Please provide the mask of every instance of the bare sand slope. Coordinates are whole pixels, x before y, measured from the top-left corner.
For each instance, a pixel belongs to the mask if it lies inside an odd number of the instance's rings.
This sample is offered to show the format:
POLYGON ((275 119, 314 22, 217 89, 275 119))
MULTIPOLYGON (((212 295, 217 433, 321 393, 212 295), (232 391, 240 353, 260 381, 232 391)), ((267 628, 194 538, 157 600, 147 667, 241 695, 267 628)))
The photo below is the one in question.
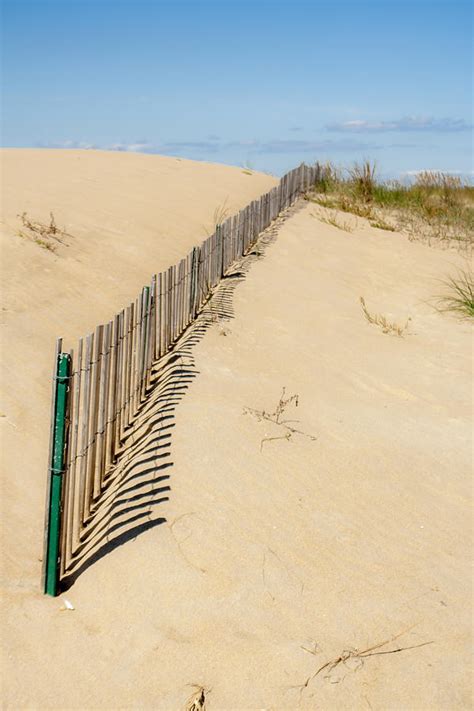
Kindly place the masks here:
MULTIPOLYGON (((213 307, 179 347, 179 357, 193 377, 176 385, 177 401, 171 432, 170 465, 155 486, 169 485, 168 498, 149 507, 150 521, 166 520, 105 555, 83 572, 65 595, 76 609, 61 612, 62 600, 42 597, 34 591, 38 563, 26 561, 6 592, 5 647, 3 670, 5 708, 144 709, 181 710, 196 684, 205 687, 208 709, 469 709, 472 694, 466 669, 470 651, 470 383, 471 327, 433 309, 429 300, 441 289, 436 280, 454 271, 462 257, 407 241, 402 236, 370 228, 362 219, 352 235, 320 222, 312 205, 303 204, 273 238, 269 232, 263 256, 254 256, 225 283, 213 307), (283 417, 299 421, 289 425, 318 439, 299 434, 277 440, 287 431, 244 410, 273 411, 285 386, 287 395, 299 394, 299 407, 288 406, 283 417), (412 319, 405 339, 387 335, 364 319, 358 297, 364 296, 369 309, 401 322, 412 319), (351 659, 308 680, 318 668, 350 649, 364 650, 398 637, 374 653, 412 647, 396 653, 351 659)), ((28 517, 30 502, 17 498, 11 516, 28 517)), ((12 555, 24 556, 19 543, 10 541, 12 555)), ((150 446, 161 434, 160 425, 149 434, 150 446)), ((142 493, 129 492, 131 506, 142 493)))
POLYGON ((0 152, 2 175, 0 240, 2 275, 1 349, 2 353, 1 415, 2 467, 1 480, 4 536, 2 569, 8 585, 37 589, 39 573, 50 411, 50 388, 55 338, 64 335, 68 349, 81 337, 106 321, 135 298, 142 286, 150 281, 151 275, 175 263, 212 231, 215 210, 235 212, 278 182, 276 178, 235 168, 159 156, 91 151, 5 149, 0 152), (30 219, 48 224, 51 210, 58 225, 70 235, 54 254, 17 233, 28 233, 18 216, 25 212, 30 219))

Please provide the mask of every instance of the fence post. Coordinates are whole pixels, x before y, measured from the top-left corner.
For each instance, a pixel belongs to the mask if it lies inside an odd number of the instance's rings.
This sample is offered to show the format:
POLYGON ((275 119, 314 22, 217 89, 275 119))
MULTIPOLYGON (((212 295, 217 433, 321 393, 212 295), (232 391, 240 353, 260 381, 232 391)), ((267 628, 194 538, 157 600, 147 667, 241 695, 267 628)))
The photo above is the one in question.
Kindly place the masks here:
MULTIPOLYGON (((60 536, 62 505, 62 480, 65 459, 67 398, 69 385, 70 363, 70 358, 69 354, 57 352, 56 368, 54 377, 51 440, 48 480, 47 516, 45 536, 45 548, 43 560, 43 584, 45 593, 54 596, 58 594, 58 588, 60 564, 60 536)), ((58 340, 59 352, 61 345, 58 340)))

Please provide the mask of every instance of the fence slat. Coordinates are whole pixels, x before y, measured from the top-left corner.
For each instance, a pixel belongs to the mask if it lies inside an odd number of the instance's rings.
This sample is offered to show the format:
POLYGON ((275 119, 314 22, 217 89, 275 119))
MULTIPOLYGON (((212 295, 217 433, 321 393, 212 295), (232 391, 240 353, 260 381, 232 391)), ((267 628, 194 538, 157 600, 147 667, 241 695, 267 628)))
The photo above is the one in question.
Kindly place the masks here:
POLYGON ((105 432, 107 410, 106 406, 107 402, 106 398, 107 394, 109 377, 108 367, 110 362, 110 352, 112 336, 111 329, 111 321, 104 326, 103 334, 102 351, 100 360, 99 387, 96 444, 94 482, 94 499, 97 499, 101 492, 102 487, 103 465, 104 440, 105 432))
POLYGON ((82 532, 82 527, 85 522, 87 509, 86 505, 87 487, 87 476, 89 448, 89 440, 88 436, 89 428, 90 403, 91 395, 91 374, 94 340, 94 334, 92 333, 86 337, 86 348, 84 378, 84 389, 81 446, 80 485, 80 506, 81 534, 82 532))
POLYGON ((71 516, 72 524, 70 529, 68 542, 69 556, 71 557, 74 549, 79 541, 80 524, 79 503, 80 498, 78 487, 79 478, 77 475, 80 462, 78 458, 78 452, 80 431, 81 393, 82 368, 83 354, 83 341, 82 337, 79 341, 74 372, 74 392, 73 417, 71 423, 71 464, 70 475, 72 479, 73 498, 71 516))
POLYGON ((102 482, 105 477, 110 467, 113 455, 111 454, 115 448, 115 443, 117 428, 120 432, 120 422, 119 418, 120 408, 120 370, 121 348, 123 344, 120 338, 120 314, 116 314, 113 320, 109 321, 109 334, 107 346, 107 350, 108 354, 106 366, 106 385, 104 399, 104 427, 102 461, 102 482))
POLYGON ((92 508, 93 500, 98 492, 97 487, 95 462, 98 428, 98 408, 99 400, 102 354, 102 343, 104 326, 100 325, 96 328, 95 339, 95 344, 93 368, 91 400, 91 408, 89 426, 89 443, 88 476, 88 512, 90 515, 92 508))

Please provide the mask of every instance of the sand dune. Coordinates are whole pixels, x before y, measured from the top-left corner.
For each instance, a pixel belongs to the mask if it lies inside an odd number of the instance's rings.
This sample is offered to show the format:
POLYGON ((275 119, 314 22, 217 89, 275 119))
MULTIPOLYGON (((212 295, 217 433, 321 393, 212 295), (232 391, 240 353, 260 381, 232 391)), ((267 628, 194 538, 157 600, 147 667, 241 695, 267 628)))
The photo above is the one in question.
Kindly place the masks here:
POLYGON ((164 157, 110 152, 6 149, 0 153, 3 177, 1 226, 2 282, 2 399, 0 424, 2 428, 4 487, 4 523, 10 533, 19 517, 22 521, 18 551, 12 556, 10 573, 15 579, 27 572, 28 586, 36 587, 37 559, 41 549, 41 526, 50 401, 50 387, 55 338, 63 336, 68 347, 75 346, 78 338, 110 318, 133 299, 152 274, 172 265, 212 231, 215 210, 234 212, 278 182, 273 177, 233 168, 164 157), (29 218, 48 224, 50 211, 68 235, 54 254, 17 233, 25 231, 18 216, 25 212, 29 218))
MULTIPOLYGON (((13 151, 4 156, 13 192, 5 198, 4 257, 10 259, 11 286, 4 288, 8 334, 2 348, 6 364, 2 486, 4 495, 5 647, 3 668, 4 708, 181 709, 197 684, 204 687, 209 709, 469 709, 472 693, 463 667, 470 650, 469 560, 470 496, 469 478, 471 346, 469 325, 433 309, 430 300, 439 289, 438 279, 463 262, 461 256, 407 241, 403 236, 370 228, 363 219, 350 234, 317 220, 313 206, 301 202, 286 221, 264 235, 261 255, 250 256, 216 295, 213 313, 206 312, 177 348, 190 376, 177 395, 166 475, 167 498, 150 508, 150 520, 163 521, 89 565, 65 594, 76 609, 61 612, 62 601, 38 594, 44 473, 44 439, 47 428, 51 341, 66 320, 68 338, 76 337, 128 301, 151 272, 167 266, 193 244, 200 224, 210 225, 214 208, 230 194, 235 209, 272 185, 274 179, 225 168, 152 157, 78 154, 93 163, 94 188, 82 177, 83 200, 53 179, 51 163, 41 167, 40 153, 31 152, 31 184, 22 195, 13 151), (14 236, 14 214, 25 209, 34 213, 47 203, 75 238, 55 256, 14 236), (411 326, 404 338, 387 335, 364 319, 359 297, 373 310, 411 326), (287 396, 300 396, 284 410, 294 433, 259 416, 274 409, 285 386, 287 396), (365 650, 401 635, 375 651, 404 650, 362 658, 353 656, 311 678, 317 669, 351 649, 365 650), (67 280, 67 297, 62 303, 51 290, 51 273, 67 280), (18 377, 16 343, 20 345, 23 379, 18 377), (47 178, 43 201, 39 197, 42 171, 47 178), (132 248, 127 237, 132 225, 137 236, 132 248), (134 174, 135 190, 125 186, 134 174), (162 202, 155 203, 158 182, 162 202), (181 211, 185 193, 189 209, 181 211)), ((45 152, 45 164, 57 157, 45 152)))

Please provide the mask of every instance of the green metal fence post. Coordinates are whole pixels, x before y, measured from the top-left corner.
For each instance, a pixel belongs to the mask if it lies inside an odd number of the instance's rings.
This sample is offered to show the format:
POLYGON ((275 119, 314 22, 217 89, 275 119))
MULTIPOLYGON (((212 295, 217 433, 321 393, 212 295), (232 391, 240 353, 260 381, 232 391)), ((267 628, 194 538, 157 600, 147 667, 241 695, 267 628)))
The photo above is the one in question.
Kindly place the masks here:
POLYGON ((61 522, 62 494, 62 479, 65 457, 66 416, 67 408, 68 385, 70 370, 70 356, 65 353, 58 353, 55 380, 55 393, 52 416, 53 420, 52 443, 50 459, 49 486, 49 494, 47 502, 47 516, 44 563, 44 592, 55 597, 58 592, 60 551, 59 546, 61 522))

